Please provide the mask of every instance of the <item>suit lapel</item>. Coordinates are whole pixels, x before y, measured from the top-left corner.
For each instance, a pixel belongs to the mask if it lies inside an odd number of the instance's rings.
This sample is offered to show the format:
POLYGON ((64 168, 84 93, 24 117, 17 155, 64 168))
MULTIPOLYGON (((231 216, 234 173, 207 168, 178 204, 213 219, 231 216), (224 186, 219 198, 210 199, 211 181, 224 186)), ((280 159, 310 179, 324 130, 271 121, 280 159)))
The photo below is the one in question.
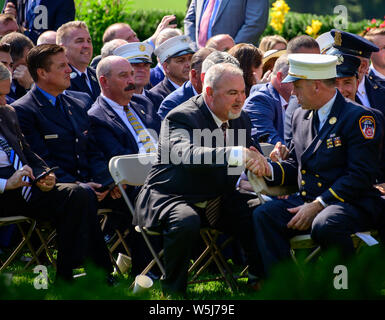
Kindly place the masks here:
POLYGON ((197 25, 196 26, 196 30, 199 30, 200 22, 201 22, 202 14, 203 5, 205 0, 197 0, 196 5, 196 15, 197 19, 196 21, 197 25))
POLYGON ((215 20, 213 22, 213 27, 215 24, 219 19, 221 14, 224 12, 225 8, 229 2, 229 0, 222 0, 219 6, 218 11, 216 15, 215 20))
POLYGON ((86 83, 84 83, 82 79, 74 68, 70 65, 71 69, 72 69, 71 78, 71 85, 73 88, 83 92, 89 93, 90 97, 93 97, 93 95, 89 87, 86 83))
POLYGON ((72 131, 72 126, 68 119, 65 117, 63 117, 63 114, 52 105, 42 93, 35 87, 34 87, 31 92, 33 99, 35 100, 39 107, 42 114, 50 120, 61 127, 66 129, 72 131))

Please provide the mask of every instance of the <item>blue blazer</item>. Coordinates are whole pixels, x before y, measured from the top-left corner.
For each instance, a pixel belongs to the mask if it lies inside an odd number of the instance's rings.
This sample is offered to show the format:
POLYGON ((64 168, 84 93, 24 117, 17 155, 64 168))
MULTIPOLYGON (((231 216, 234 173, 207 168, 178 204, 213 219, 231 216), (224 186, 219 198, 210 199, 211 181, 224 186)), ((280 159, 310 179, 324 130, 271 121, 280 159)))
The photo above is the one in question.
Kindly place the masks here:
POLYGON ((165 76, 162 70, 159 66, 159 64, 158 63, 155 67, 150 70, 150 82, 153 87, 155 86, 164 79, 165 76))
POLYGON ((263 135, 267 134, 268 136, 267 143, 275 144, 279 141, 284 144, 284 122, 282 109, 279 94, 269 82, 258 88, 260 89, 251 93, 244 103, 244 109, 248 114, 252 123, 252 137, 256 140, 263 135))
POLYGON ((162 82, 158 83, 156 86, 149 90, 151 97, 149 97, 154 104, 155 109, 158 110, 161 104, 166 97, 171 93, 176 90, 172 83, 169 81, 167 77, 165 77, 162 82))
POLYGON ((83 92, 70 90, 66 90, 62 93, 64 94, 75 98, 80 100, 84 103, 86 111, 88 111, 91 107, 94 102, 89 95, 89 94, 83 92))
POLYGON ((83 82, 81 78, 71 65, 70 66, 73 72, 70 74, 73 74, 75 78, 71 78, 71 84, 68 90, 78 91, 87 93, 92 99, 94 102, 100 94, 101 90, 96 76, 96 72, 93 68, 89 67, 87 67, 87 74, 89 78, 91 85, 92 89, 92 93, 88 85, 83 82))
POLYGON ((59 182, 65 182, 72 183, 77 181, 84 182, 94 181, 99 183, 106 184, 113 181, 108 170, 108 164, 101 151, 97 148, 84 102, 80 100, 64 94, 62 96, 62 104, 63 110, 54 107, 35 85, 27 94, 12 104, 16 111, 18 116, 21 128, 32 150, 45 160, 49 167, 57 166, 61 167, 55 173, 59 182))
MULTIPOLYGON (((98 145, 101 149, 107 159, 113 158, 113 156, 138 153, 138 146, 135 138, 116 112, 112 109, 106 101, 100 95, 88 113, 91 122, 92 130, 95 136, 98 145)), ((151 105, 146 105, 146 100, 143 99, 143 104, 139 104, 135 102, 131 101, 131 105, 135 112, 146 127, 155 131, 158 136, 160 127, 160 120, 156 114, 151 109, 151 105)))
MULTIPOLYGON (((25 35, 29 37, 35 44, 40 34, 48 30, 52 30, 56 31, 61 25, 67 22, 75 20, 75 5, 73 0, 41 0, 39 5, 43 5, 47 8, 48 18, 48 29, 32 29, 25 31, 25 35)), ((16 0, 17 16, 17 20, 19 25, 23 25, 25 21, 25 14, 24 16, 25 8, 25 0, 16 0)), ((7 0, 5 1, 3 11, 5 7, 8 2, 16 2, 7 0)))
POLYGON ((186 81, 181 87, 177 89, 165 98, 161 104, 159 108, 158 113, 159 117, 163 120, 167 114, 167 113, 173 109, 177 106, 188 100, 195 95, 194 92, 193 87, 190 81, 186 81))

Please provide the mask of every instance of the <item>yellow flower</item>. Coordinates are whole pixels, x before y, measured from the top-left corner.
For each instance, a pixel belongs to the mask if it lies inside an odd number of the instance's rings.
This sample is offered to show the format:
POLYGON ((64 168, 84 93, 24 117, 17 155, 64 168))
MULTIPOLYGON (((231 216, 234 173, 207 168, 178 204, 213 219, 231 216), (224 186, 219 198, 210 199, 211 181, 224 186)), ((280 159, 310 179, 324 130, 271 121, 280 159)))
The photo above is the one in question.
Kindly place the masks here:
POLYGON ((320 31, 322 24, 323 23, 318 20, 312 20, 312 22, 311 26, 307 26, 305 32, 309 35, 315 38, 318 34, 319 30, 320 31))
POLYGON ((287 3, 283 0, 276 0, 272 5, 271 21, 270 24, 273 28, 275 30, 279 32, 282 32, 283 27, 285 20, 285 16, 291 8, 286 4, 287 3))

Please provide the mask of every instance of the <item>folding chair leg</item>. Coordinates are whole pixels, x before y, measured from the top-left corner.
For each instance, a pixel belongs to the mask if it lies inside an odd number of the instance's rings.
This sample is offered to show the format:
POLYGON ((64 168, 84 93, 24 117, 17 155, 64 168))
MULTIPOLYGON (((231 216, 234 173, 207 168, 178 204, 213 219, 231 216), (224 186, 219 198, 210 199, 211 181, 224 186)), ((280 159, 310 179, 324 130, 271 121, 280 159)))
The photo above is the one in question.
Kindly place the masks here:
POLYGON ((32 247, 29 242, 29 239, 36 225, 36 221, 32 220, 29 228, 26 234, 18 222, 16 223, 21 233, 22 233, 23 239, 16 248, 8 259, 2 264, 0 268, 0 272, 1 272, 9 265, 24 246, 26 243, 34 256, 34 251, 32 247))
POLYGON ((55 269, 56 270, 57 269, 56 262, 52 255, 50 249, 49 251, 48 245, 55 237, 56 236, 56 232, 55 230, 50 233, 47 239, 44 239, 39 229, 37 228, 36 227, 36 232, 42 244, 38 249, 36 252, 36 258, 34 255, 34 258, 28 262, 24 268, 25 269, 27 269, 35 260, 39 266, 40 265, 40 261, 38 257, 44 249, 50 261, 55 269))

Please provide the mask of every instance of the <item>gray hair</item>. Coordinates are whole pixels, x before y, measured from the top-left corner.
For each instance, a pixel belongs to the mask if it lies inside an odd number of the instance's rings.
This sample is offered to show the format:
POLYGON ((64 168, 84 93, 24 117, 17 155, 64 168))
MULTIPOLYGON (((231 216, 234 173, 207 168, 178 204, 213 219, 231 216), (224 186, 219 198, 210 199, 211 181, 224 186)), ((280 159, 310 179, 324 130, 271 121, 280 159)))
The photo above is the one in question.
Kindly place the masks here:
POLYGON ((183 35, 183 33, 180 29, 172 28, 165 28, 160 32, 155 41, 155 47, 157 47, 167 40, 173 37, 183 35))
POLYGON ((288 74, 289 68, 289 64, 288 55, 286 54, 284 54, 277 59, 274 65, 273 71, 273 75, 277 75, 278 72, 281 72, 285 78, 288 74))
POLYGON ((243 80, 243 72, 239 67, 234 64, 230 63, 220 63, 214 65, 210 68, 209 69, 205 75, 204 81, 203 90, 202 92, 206 92, 206 87, 216 88, 216 86, 221 79, 224 74, 238 75, 242 77, 243 80))
POLYGON ((207 58, 203 61, 201 73, 206 73, 210 68, 211 67, 217 64, 223 63, 227 63, 232 64, 239 68, 240 66, 239 61, 234 57, 228 53, 219 51, 214 51, 206 57, 207 58))
POLYGON ((2 63, 0 61, 0 81, 7 80, 11 80, 11 74, 7 67, 2 63))
POLYGON ((107 57, 113 55, 113 51, 117 48, 128 43, 126 40, 120 39, 115 39, 110 41, 109 41, 104 44, 101 50, 101 57, 102 59, 107 57))

